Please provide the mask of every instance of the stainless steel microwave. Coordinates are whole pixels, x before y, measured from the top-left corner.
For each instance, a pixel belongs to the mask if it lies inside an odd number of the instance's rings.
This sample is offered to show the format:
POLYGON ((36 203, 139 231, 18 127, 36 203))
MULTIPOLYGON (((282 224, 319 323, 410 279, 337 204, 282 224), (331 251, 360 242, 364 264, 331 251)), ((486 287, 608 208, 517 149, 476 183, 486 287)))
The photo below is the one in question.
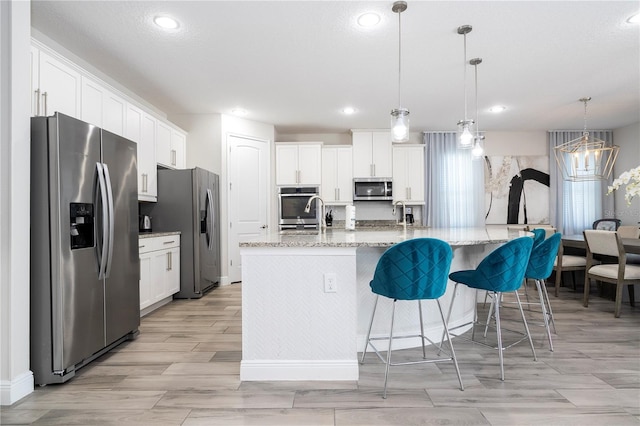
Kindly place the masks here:
POLYGON ((353 201, 359 201, 366 200, 370 201, 383 200, 393 200, 392 187, 392 182, 391 178, 354 178, 353 185, 353 201))

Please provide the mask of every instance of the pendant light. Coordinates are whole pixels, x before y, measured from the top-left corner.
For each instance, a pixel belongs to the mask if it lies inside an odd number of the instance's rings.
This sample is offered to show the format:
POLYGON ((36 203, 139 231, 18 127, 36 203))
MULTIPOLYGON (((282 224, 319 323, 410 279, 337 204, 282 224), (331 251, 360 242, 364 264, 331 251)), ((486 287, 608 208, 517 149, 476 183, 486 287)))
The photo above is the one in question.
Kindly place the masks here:
POLYGON ((585 97, 578 100, 584 103, 584 126, 582 136, 578 138, 557 146, 554 149, 557 163, 564 180, 575 181, 583 181, 604 180, 608 179, 611 173, 619 151, 619 147, 615 145, 608 145, 607 142, 595 137, 591 136, 587 129, 587 104, 591 99, 591 97, 585 97))
POLYGON ((476 132, 472 151, 472 155, 474 159, 478 159, 482 157, 484 153, 483 143, 484 137, 480 133, 478 122, 478 87, 477 66, 482 62, 482 58, 474 58, 469 61, 470 64, 474 66, 475 84, 475 129, 476 132))
POLYGON ((393 12, 398 14, 399 29, 398 36, 398 108, 391 110, 391 136, 392 142, 409 142, 409 110, 401 107, 401 34, 401 13, 407 9, 407 3, 404 1, 397 1, 393 3, 392 10, 393 12))
POLYGON ((471 25, 464 25, 457 28, 458 34, 463 35, 464 41, 464 119, 458 122, 458 147, 462 149, 471 149, 473 146, 473 138, 472 128, 474 121, 468 118, 467 113, 467 63, 466 40, 466 35, 473 30, 471 25))

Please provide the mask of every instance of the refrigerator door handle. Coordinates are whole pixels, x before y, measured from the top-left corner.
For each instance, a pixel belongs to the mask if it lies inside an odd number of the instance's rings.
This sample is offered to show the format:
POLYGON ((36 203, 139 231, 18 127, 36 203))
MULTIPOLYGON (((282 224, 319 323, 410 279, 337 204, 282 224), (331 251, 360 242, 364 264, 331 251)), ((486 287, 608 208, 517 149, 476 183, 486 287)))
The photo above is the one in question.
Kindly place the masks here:
MULTIPOLYGON (((102 247, 97 246, 98 248, 98 258, 99 266, 98 279, 102 279, 105 278, 105 271, 107 262, 108 248, 107 244, 108 234, 108 207, 106 185, 103 170, 102 163, 96 163, 97 177, 97 191, 101 200, 102 214, 102 232, 101 236, 102 242, 102 247)), ((98 194, 96 194, 96 201, 97 203, 98 194)))
POLYGON ((207 215, 209 222, 207 231, 208 237, 209 235, 208 248, 209 250, 213 250, 213 235, 212 235, 214 228, 214 221, 213 214, 214 216, 213 201, 213 197, 211 189, 207 189, 207 195, 208 203, 207 207, 209 211, 207 215))
POLYGON ((110 274, 113 258, 114 232, 115 224, 114 211, 113 194, 110 176, 107 164, 103 163, 103 170, 105 175, 105 179, 107 191, 108 207, 108 251, 107 264, 105 270, 105 278, 108 278, 110 274))

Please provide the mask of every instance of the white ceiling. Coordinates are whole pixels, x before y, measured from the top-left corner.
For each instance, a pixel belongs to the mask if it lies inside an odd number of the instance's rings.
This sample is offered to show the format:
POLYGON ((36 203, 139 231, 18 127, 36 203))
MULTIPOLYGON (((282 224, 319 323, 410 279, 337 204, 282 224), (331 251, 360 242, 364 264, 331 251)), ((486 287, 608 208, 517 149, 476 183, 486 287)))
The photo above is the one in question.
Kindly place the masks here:
MULTIPOLYGON (((32 26, 110 76, 168 114, 189 114, 228 113, 238 105, 250 111, 246 118, 275 125, 277 133, 333 133, 355 128, 388 128, 390 109, 397 107, 398 53, 398 20, 388 1, 32 1, 32 26), (167 33, 151 23, 156 14, 170 14, 179 20, 181 28, 167 33), (355 19, 366 11, 377 11, 383 19, 376 29, 361 29, 355 19), (341 109, 349 104, 358 110, 353 116, 342 115, 341 109)), ((479 123, 482 130, 509 130, 581 129, 583 125, 583 105, 577 99, 588 95, 593 98, 588 107, 588 128, 615 129, 640 121, 640 26, 627 23, 626 19, 640 10, 638 1, 408 1, 408 10, 402 14, 402 106, 410 108, 412 130, 453 130, 457 121, 463 118, 463 37, 455 31, 460 25, 471 24, 474 30, 467 36, 468 59, 480 57, 484 60, 478 67, 479 123), (502 114, 492 114, 486 110, 497 103, 509 108, 502 114)), ((468 66, 469 117, 474 117, 473 67, 468 66)))

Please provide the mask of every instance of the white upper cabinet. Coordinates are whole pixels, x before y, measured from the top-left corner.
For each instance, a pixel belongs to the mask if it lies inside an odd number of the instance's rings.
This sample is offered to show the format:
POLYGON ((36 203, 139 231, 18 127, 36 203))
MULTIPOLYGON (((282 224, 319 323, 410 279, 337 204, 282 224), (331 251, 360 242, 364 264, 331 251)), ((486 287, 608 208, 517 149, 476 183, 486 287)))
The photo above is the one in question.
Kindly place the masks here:
POLYGON ((157 121, 156 148, 157 163, 170 168, 179 169, 184 169, 186 166, 185 162, 186 140, 185 134, 174 129, 165 123, 157 121))
POLYGON ((424 145, 398 145, 393 147, 393 201, 405 201, 406 204, 425 204, 425 198, 424 145))
POLYGON ((313 142, 300 144, 290 143, 276 143, 276 185, 320 185, 322 178, 321 156, 322 142, 313 142))
POLYGON ((366 178, 373 177, 388 178, 392 177, 392 147, 390 131, 360 131, 354 130, 352 135, 353 151, 353 178, 366 178))
POLYGON ((81 76, 79 72, 64 62, 32 46, 31 51, 31 62, 32 68, 31 72, 32 116, 51 116, 57 111, 75 118, 81 118, 81 76))
POLYGON ((125 100, 101 84, 90 78, 82 76, 82 86, 81 119, 118 135, 124 136, 125 119, 127 104, 125 100))
POLYGON ((352 190, 353 180, 352 166, 353 158, 353 148, 350 146, 322 146, 322 178, 321 195, 326 204, 341 205, 351 204, 353 200, 352 190))
POLYGON ((144 112, 139 108, 131 104, 127 104, 125 137, 137 143, 138 188, 138 200, 143 201, 157 201, 157 173, 155 147, 156 119, 144 112))
POLYGON ((182 132, 172 128, 171 141, 171 160, 172 166, 178 169, 186 169, 186 135, 182 132))

